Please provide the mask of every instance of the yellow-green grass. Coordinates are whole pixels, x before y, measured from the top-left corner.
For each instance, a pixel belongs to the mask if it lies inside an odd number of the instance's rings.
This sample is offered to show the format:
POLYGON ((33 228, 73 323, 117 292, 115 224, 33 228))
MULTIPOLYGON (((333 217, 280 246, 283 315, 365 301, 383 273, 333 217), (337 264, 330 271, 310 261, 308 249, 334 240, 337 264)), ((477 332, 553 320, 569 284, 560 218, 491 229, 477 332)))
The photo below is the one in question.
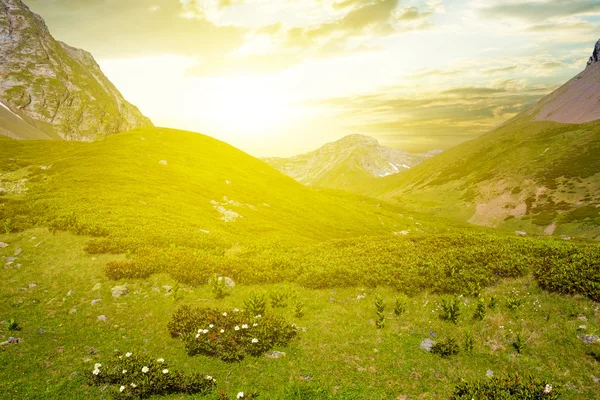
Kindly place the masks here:
POLYGON ((448 398, 457 379, 484 378, 488 368, 497 375, 510 372, 531 373, 553 384, 566 386, 564 399, 591 399, 597 397, 600 386, 592 377, 600 377, 600 364, 586 354, 594 348, 577 340, 578 325, 586 325, 585 333, 599 333, 600 316, 599 305, 582 297, 568 297, 541 291, 530 276, 515 280, 506 280, 482 293, 487 302, 493 294, 498 297, 498 306, 481 321, 472 320, 476 299, 461 298, 463 312, 457 325, 439 319, 437 308, 441 296, 423 293, 409 299, 406 314, 396 318, 393 313, 393 303, 397 293, 387 288, 365 288, 366 298, 356 299, 363 292, 361 287, 311 290, 288 284, 282 286, 305 305, 305 317, 294 318, 293 307, 268 311, 284 316, 306 330, 286 348, 275 349, 287 353, 281 359, 249 358, 235 364, 201 356, 187 357, 182 342, 169 336, 166 326, 174 309, 184 304, 230 309, 243 307, 243 300, 253 291, 270 292, 282 285, 236 286, 231 295, 216 301, 207 286, 190 287, 180 286, 176 300, 161 287, 166 284, 175 287, 176 283, 163 273, 146 280, 109 281, 101 270, 107 261, 124 259, 119 255, 89 255, 82 250, 88 238, 65 233, 51 234, 47 229, 33 229, 25 232, 0 236, 9 246, 0 250, 0 256, 12 256, 17 248, 23 249, 18 258, 19 268, 0 269, 0 320, 15 319, 23 328, 17 332, 8 332, 6 325, 0 325, 0 338, 3 342, 9 336, 22 337, 22 343, 5 346, 0 350, 0 398, 28 399, 108 398, 101 388, 86 386, 85 374, 92 371, 94 363, 107 361, 115 350, 141 352, 166 359, 173 368, 207 373, 217 378, 218 388, 233 396, 240 391, 258 391, 263 399, 326 398, 322 395, 289 395, 295 391, 322 388, 328 395, 346 399, 448 398), (466 330, 473 332, 475 351, 444 359, 421 350, 418 345, 434 331, 434 340, 454 335, 462 345, 466 330), (375 327, 374 296, 379 293, 386 299, 386 327, 380 330, 375 327), (506 299, 516 289, 525 301, 524 307, 513 311, 507 310, 506 299), (522 355, 516 355, 511 344, 519 332, 527 343, 522 355), (116 284, 127 284, 130 293, 116 300, 109 291, 116 284), (107 315, 107 322, 98 321, 98 315, 107 315), (577 314, 584 314, 588 321, 577 320, 577 314), (98 298, 103 300, 92 306, 91 301, 98 298), (91 290, 100 283, 100 290, 91 290))

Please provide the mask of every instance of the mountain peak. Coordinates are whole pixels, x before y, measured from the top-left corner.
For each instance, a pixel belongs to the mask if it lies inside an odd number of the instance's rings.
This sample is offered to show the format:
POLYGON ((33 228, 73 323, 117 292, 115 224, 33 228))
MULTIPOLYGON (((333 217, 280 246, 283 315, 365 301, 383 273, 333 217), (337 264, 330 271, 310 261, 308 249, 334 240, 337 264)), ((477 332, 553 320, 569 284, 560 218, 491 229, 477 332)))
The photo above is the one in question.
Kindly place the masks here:
POLYGON ((341 144, 346 144, 351 145, 356 144, 360 144, 379 145, 378 140, 370 136, 359 134, 353 134, 343 137, 334 143, 341 144))
POLYGON ((598 40, 595 45, 592 55, 589 59, 587 63, 587 67, 588 66, 599 61, 600 59, 600 40, 598 40))

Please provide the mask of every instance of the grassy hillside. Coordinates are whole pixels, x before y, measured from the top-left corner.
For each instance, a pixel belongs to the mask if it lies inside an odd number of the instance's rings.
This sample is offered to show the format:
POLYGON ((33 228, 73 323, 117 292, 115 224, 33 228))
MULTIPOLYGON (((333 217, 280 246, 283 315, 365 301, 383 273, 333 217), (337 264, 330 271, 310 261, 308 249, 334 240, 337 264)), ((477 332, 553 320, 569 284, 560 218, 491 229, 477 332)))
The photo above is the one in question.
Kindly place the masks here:
POLYGON ((396 201, 411 209, 450 217, 483 225, 557 236, 578 236, 596 239, 600 233, 600 179, 600 123, 595 122, 579 125, 532 121, 530 116, 522 115, 487 134, 450 150, 404 173, 373 181, 356 191, 396 201))

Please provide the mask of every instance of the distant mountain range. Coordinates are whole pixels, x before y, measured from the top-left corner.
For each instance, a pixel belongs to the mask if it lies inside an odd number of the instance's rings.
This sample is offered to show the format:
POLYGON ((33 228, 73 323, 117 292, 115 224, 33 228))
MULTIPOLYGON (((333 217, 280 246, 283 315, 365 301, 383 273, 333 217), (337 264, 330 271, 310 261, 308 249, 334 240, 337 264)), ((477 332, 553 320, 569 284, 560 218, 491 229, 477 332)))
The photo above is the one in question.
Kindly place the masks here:
POLYGON ((435 150, 421 154, 415 154, 396 149, 383 146, 373 137, 355 134, 347 136, 335 142, 326 144, 317 150, 312 152, 288 158, 265 158, 264 160, 279 171, 306 185, 338 189, 350 189, 375 177, 383 177, 407 170, 427 159, 439 154, 442 150, 435 150))
POLYGON ((528 109, 487 134, 453 148, 405 173, 371 181, 363 185, 357 192, 396 201, 415 210, 446 216, 477 224, 539 234, 570 236, 575 235, 591 238, 600 235, 600 63, 598 59, 599 41, 585 70, 558 89, 528 109))
POLYGON ((0 134, 19 139, 42 139, 93 140, 99 137, 132 129, 152 125, 151 121, 142 115, 136 107, 127 102, 102 72, 92 56, 87 52, 57 41, 51 35, 43 19, 32 11, 20 0, 0 0, 0 103, 0 134))

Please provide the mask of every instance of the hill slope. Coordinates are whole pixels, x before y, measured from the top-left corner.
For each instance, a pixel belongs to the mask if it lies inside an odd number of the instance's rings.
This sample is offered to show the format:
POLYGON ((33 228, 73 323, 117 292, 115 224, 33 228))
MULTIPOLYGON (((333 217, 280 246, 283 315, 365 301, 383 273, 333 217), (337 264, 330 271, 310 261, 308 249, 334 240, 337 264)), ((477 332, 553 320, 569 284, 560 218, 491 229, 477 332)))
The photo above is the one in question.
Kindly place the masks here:
POLYGON ((335 142, 326 144, 317 150, 309 153, 287 158, 266 158, 265 161, 278 170, 307 185, 339 189, 347 189, 357 186, 373 177, 381 177, 407 170, 421 162, 441 152, 437 150, 422 154, 414 154, 380 145, 376 139, 368 136, 360 135, 349 135, 335 142))
MULTIPOLYGON (((11 110, 31 117, 34 128, 55 137, 54 132, 66 140, 91 140, 105 135, 150 125, 150 120, 143 116, 136 107, 127 102, 102 72, 92 56, 84 51, 54 40, 42 18, 33 12, 20 0, 0 0, 0 83, 0 100, 11 110)), ((24 139, 32 138, 31 129, 27 127, 22 131, 12 126, 1 124, 0 132, 13 132, 10 136, 24 139)))
POLYGON ((420 165, 406 173, 381 179, 363 186, 360 192, 398 201, 413 209, 447 216, 482 225, 551 235, 580 236, 597 239, 600 232, 600 121, 591 121, 598 112, 597 97, 588 93, 587 88, 598 88, 600 84, 600 63, 589 64, 585 71, 526 111, 486 135, 458 146, 420 165), (580 124, 553 122, 546 119, 555 119, 563 122, 576 121, 590 121, 580 124))

